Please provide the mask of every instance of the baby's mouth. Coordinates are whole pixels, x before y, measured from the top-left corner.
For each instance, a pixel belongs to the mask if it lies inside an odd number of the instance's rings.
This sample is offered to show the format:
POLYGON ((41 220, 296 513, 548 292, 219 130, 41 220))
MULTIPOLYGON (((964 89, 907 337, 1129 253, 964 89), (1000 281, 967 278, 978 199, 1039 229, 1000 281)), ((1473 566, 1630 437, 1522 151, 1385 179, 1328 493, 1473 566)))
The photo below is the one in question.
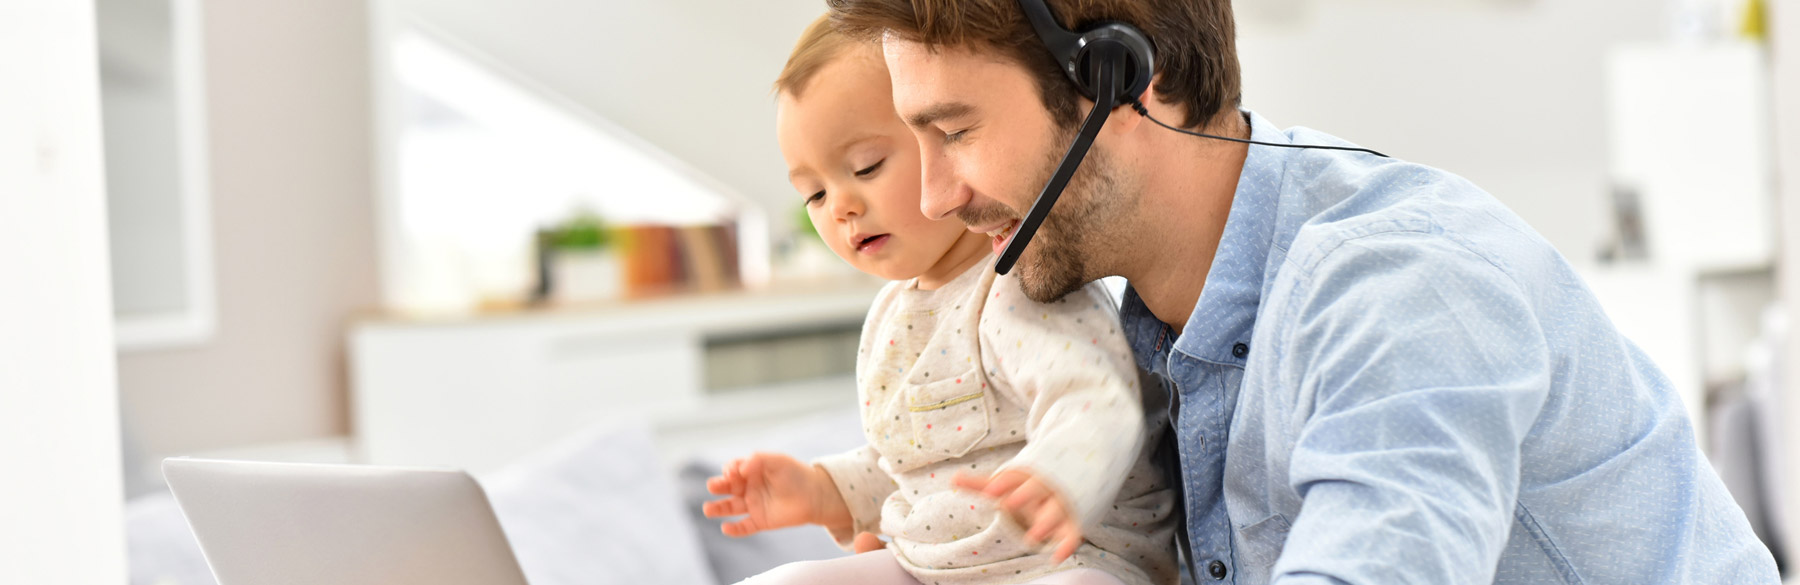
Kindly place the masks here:
POLYGON ((870 252, 879 247, 888 240, 890 234, 877 234, 863 239, 856 244, 855 249, 859 252, 870 252))

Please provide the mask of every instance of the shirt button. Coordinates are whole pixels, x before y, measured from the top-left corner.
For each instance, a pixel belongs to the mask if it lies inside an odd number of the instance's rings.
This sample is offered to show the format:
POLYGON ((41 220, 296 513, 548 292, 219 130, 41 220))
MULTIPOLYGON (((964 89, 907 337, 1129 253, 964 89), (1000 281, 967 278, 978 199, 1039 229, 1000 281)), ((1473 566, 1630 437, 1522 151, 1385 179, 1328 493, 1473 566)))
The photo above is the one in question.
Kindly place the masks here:
POLYGON ((1226 578, 1227 574, 1227 569, 1225 565, 1222 561, 1214 560, 1209 564, 1208 569, 1210 576, 1216 580, 1222 580, 1226 578))
POLYGON ((1241 359, 1246 357, 1249 352, 1249 348, 1247 344, 1241 343, 1237 343, 1232 348, 1232 355, 1237 358, 1241 359))

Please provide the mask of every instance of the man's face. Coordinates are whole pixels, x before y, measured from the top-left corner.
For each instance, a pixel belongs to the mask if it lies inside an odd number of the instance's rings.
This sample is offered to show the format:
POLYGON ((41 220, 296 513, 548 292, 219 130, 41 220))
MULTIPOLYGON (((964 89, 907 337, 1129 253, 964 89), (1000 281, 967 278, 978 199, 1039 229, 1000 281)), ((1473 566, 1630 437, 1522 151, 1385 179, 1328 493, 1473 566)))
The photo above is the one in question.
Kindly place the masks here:
MULTIPOLYGON (((1074 129, 1058 126, 1044 106, 1028 71, 1016 63, 963 48, 940 47, 930 51, 923 45, 889 36, 882 45, 893 85, 894 107, 918 138, 921 154, 922 189, 921 209, 928 218, 956 216, 973 232, 990 234, 997 254, 1037 198, 1074 134, 1074 129)), ((1101 259, 1111 251, 1124 216, 1135 200, 1123 175, 1112 163, 1101 144, 1096 144, 1023 254, 1017 268, 1024 292, 1037 302, 1052 302, 1105 274, 1101 259)))

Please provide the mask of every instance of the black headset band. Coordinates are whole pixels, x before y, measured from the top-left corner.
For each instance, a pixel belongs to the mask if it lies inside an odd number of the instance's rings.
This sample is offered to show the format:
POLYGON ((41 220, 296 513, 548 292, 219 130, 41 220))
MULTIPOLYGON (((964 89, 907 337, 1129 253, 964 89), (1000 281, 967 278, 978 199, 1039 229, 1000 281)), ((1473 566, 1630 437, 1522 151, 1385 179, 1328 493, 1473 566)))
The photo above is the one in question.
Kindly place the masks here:
POLYGON ((1076 73, 1073 56, 1081 49, 1081 36, 1061 26, 1056 20, 1044 0, 1020 0, 1020 6, 1037 36, 1058 62, 1058 66, 1062 68, 1072 76, 1076 73))

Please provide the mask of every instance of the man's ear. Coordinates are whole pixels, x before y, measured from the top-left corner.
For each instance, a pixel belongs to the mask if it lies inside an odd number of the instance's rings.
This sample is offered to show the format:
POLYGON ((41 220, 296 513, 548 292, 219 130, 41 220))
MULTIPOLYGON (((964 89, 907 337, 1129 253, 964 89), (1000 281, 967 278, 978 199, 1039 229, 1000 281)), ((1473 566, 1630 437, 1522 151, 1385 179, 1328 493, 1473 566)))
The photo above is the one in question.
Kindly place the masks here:
MULTIPOLYGON (((1128 135, 1136 131, 1144 122, 1143 118, 1133 107, 1130 103, 1123 103, 1115 108, 1102 130, 1102 134, 1114 134, 1118 136, 1128 135)), ((1160 74, 1152 77, 1152 82, 1139 98, 1140 103, 1147 105, 1157 103, 1156 83, 1160 80, 1160 74)))
POLYGON ((1141 125, 1143 121, 1142 116, 1129 104, 1124 104, 1116 107, 1102 129, 1102 134, 1113 134, 1117 136, 1124 136, 1135 132, 1141 125))

